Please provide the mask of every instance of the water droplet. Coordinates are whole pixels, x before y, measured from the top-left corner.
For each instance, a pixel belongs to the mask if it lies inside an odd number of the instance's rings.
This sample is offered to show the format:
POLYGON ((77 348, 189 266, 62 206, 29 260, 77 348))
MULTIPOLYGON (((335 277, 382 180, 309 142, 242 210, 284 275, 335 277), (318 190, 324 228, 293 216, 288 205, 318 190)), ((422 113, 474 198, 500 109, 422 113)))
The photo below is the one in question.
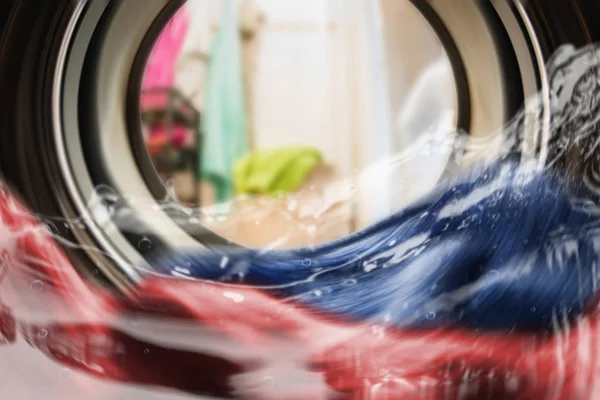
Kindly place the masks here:
POLYGON ((313 292, 316 297, 321 297, 322 295, 322 291, 317 289, 318 290, 316 290, 313 292))
POLYGON ((39 280, 34 280, 30 285, 30 289, 33 291, 39 292, 43 291, 44 287, 44 283, 39 280))
POLYGON ((364 266, 364 271, 366 272, 370 272, 377 268, 377 265, 375 264, 368 264, 364 266))
POLYGON ((38 335, 40 338, 44 338, 48 336, 48 331, 45 329, 40 329, 38 333, 38 335))
POLYGON ((392 240, 389 242, 389 246, 391 247, 395 246, 397 242, 395 241, 397 240, 392 240))
POLYGON ((434 312, 430 312, 426 314, 426 318, 429 320, 434 320, 436 317, 436 313, 434 312))
POLYGON ((72 375, 72 371, 68 368, 62 368, 59 373, 59 377, 62 379, 71 379, 72 375))
POLYGON ((531 310, 531 312, 536 312, 536 307, 532 307, 531 310))
POLYGON ((143 251, 146 251, 152 248, 152 243, 149 238, 144 238, 140 240, 138 244, 138 248, 143 251))
POLYGON ((241 294, 233 292, 225 292, 224 291, 223 296, 232 300, 236 303, 240 303, 244 301, 245 299, 245 297, 241 294))
POLYGON ((494 270, 491 270, 486 273, 487 278, 492 279, 498 277, 500 275, 498 271, 494 270))
POLYGON ((223 256, 220 263, 220 268, 222 269, 226 268, 227 265, 229 261, 229 258, 225 256, 223 256))
POLYGON ((147 347, 144 351, 145 354, 149 354, 150 351, 147 347))
POLYGON ((308 267, 312 265, 312 260, 308 259, 305 259, 302 261, 302 265, 308 267))
POLYGON ((52 235, 58 235, 59 233, 58 228, 53 223, 49 222, 45 225, 47 231, 52 235))
POLYGON ((265 386, 269 387, 273 387, 275 383, 275 379, 274 378, 270 376, 267 376, 262 379, 262 385, 265 386))
POLYGON ((352 278, 353 279, 348 279, 342 282, 344 283, 341 283, 345 286, 353 286, 357 284, 357 280, 352 278))

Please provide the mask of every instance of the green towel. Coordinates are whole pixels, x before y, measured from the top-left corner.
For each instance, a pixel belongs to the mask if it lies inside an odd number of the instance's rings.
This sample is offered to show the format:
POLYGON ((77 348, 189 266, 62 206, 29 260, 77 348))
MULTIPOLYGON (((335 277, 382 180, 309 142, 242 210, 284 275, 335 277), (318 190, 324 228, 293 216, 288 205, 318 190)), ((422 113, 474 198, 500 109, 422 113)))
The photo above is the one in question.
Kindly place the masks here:
POLYGON ((319 150, 307 147, 289 147, 269 150, 256 151, 245 156, 235 163, 234 173, 235 187, 238 194, 265 194, 269 195, 294 192, 299 189, 316 167, 322 163, 322 155, 319 150))
POLYGON ((248 151, 248 137, 246 117, 246 110, 240 37, 237 16, 236 1, 228 0, 223 3, 223 12, 220 27, 212 47, 207 75, 207 81, 205 95, 205 106, 203 112, 202 125, 203 139, 200 177, 213 183, 216 190, 217 203, 229 200, 233 193, 233 163, 248 151))

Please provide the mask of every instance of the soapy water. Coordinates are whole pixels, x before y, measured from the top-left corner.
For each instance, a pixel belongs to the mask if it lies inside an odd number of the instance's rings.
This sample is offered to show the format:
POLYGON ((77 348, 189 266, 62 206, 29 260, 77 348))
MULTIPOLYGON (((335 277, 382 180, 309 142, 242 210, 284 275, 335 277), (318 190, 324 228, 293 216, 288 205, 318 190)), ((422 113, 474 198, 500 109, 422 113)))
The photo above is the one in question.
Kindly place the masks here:
MULTIPOLYGON (((154 270, 168 275, 217 281, 227 285, 257 287, 280 299, 304 305, 330 316, 358 322, 372 322, 403 328, 428 328, 454 325, 482 329, 551 329, 556 314, 569 321, 583 313, 594 297, 598 283, 596 266, 599 220, 594 205, 593 166, 588 165, 598 144, 591 135, 597 127, 597 101, 593 101, 599 85, 594 49, 563 48, 553 58, 548 71, 550 78, 550 111, 541 107, 547 101, 540 96, 529 100, 525 111, 515 118, 502 134, 468 143, 467 153, 480 155, 479 163, 444 180, 432 191, 390 217, 364 230, 324 245, 288 250, 256 249, 196 251, 176 250, 150 260, 154 270), (547 139, 545 144, 538 139, 537 157, 517 156, 517 147, 527 141, 524 124, 532 115, 537 123, 535 135, 547 139), (489 154, 490 140, 500 140, 497 154, 489 154), (582 157, 570 159, 574 151, 582 157), (548 125, 543 122, 546 113, 549 117, 548 125)), ((428 138, 397 158, 398 165, 414 154, 421 156, 441 147, 428 138)), ((388 162, 386 168, 396 165, 388 162)))
POLYGON ((471 170, 469 179, 462 178, 457 184, 442 185, 429 196, 365 230, 325 245, 286 251, 243 250, 177 251, 162 255, 151 263, 158 272, 182 276, 183 270, 177 266, 185 266, 187 277, 214 280, 227 284, 259 287, 276 297, 306 305, 327 315, 359 322, 366 321, 402 328, 428 328, 457 325, 483 329, 551 329, 553 315, 562 315, 569 320, 581 314, 590 303, 598 284, 597 272, 593 266, 597 259, 599 217, 584 207, 573 207, 569 191, 576 191, 554 177, 539 173, 536 164, 517 164, 508 160, 481 170, 471 170))
MULTIPOLYGON (((337 201, 351 201, 363 180, 376 175, 383 169, 402 168, 406 160, 456 146, 478 156, 479 164, 460 171, 462 160, 454 159, 457 172, 395 215, 349 237, 308 249, 231 251, 215 249, 209 253, 159 254, 147 282, 141 282, 136 303, 116 298, 85 284, 49 237, 68 247, 78 247, 58 235, 60 225, 82 230, 89 224, 107 222, 144 236, 131 207, 157 207, 116 193, 109 187, 98 188, 89 211, 96 221, 81 219, 68 220, 31 215, 2 189, 0 221, 7 227, 0 237, 4 261, 0 267, 3 338, 14 346, 18 330, 30 346, 71 367, 57 369, 56 378, 68 383, 70 390, 84 379, 77 371, 112 380, 174 388, 188 392, 233 393, 242 398, 337 398, 331 390, 359 399, 549 398, 564 399, 594 399, 600 397, 595 377, 600 373, 600 333, 595 315, 585 316, 593 307, 597 288, 598 220, 600 213, 593 195, 599 191, 596 157, 598 106, 597 48, 593 46, 580 49, 565 47, 555 55, 549 65, 551 110, 544 110, 542 97, 529 99, 525 110, 500 134, 472 141, 463 134, 426 136, 414 147, 340 184, 348 189, 337 201), (542 119, 548 113, 549 125, 538 124, 538 149, 546 163, 520 158, 513 154, 524 140, 522 128, 532 114, 542 119), (187 316, 182 320, 122 322, 129 312, 149 312, 187 316), (95 354, 78 352, 77 337, 88 343, 104 341, 95 354), (303 383, 291 393, 281 394, 290 381, 303 383), (156 279, 155 272, 187 279, 156 279), (237 340, 225 342, 219 331, 237 340), (203 371, 193 374, 197 382, 186 379, 191 371, 203 371), (540 336, 522 332, 528 329, 544 333, 540 336), (500 152, 487 153, 492 142, 500 152), (187 331, 187 340, 172 332, 187 331), (189 319, 200 321, 202 326, 190 325, 189 319), (474 328, 500 332, 484 334, 474 328), (170 305, 156 306, 157 299, 170 305)), ((228 207, 192 211, 168 199, 155 212, 175 212, 185 223, 202 224, 204 218, 226 218, 228 207)), ((151 238, 140 240, 141 251, 153 246, 151 238)), ((328 203, 318 205, 326 211, 328 203)))

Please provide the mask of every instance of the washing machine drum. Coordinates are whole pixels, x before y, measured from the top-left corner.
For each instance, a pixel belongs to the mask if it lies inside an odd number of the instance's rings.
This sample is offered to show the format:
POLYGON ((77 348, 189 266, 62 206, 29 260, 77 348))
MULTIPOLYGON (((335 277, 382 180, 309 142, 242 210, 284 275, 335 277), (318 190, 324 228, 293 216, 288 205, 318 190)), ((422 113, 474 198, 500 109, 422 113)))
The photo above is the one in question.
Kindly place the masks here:
MULTIPOLYGON (((143 142, 138 109, 142 72, 154 41, 183 1, 175 0, 4 0, 0 6, 0 106, 0 169, 4 178, 32 210, 41 215, 78 222, 74 225, 51 224, 54 233, 63 237, 63 242, 77 245, 64 248, 82 274, 118 290, 126 290, 140 278, 133 265, 141 265, 156 252, 178 247, 208 248, 229 243, 198 224, 185 209, 176 205, 156 207, 168 193, 154 169, 143 142)), ((593 186, 598 182, 596 148, 596 92, 598 85, 594 44, 600 37, 600 3, 596 0, 452 0, 412 0, 413 5, 423 14, 442 42, 451 63, 458 96, 458 128, 468 135, 465 145, 456 147, 452 165, 459 165, 478 149, 477 142, 495 143, 495 151, 508 151, 562 170, 593 186)))

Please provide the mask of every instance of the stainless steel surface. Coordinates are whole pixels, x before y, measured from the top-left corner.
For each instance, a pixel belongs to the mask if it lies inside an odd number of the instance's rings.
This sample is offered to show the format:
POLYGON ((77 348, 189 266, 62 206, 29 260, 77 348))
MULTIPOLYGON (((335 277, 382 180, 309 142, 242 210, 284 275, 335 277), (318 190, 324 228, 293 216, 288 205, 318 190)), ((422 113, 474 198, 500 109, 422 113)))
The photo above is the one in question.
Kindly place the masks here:
MULTIPOLYGON (((116 229, 103 229, 95 223, 94 219, 90 212, 86 199, 93 193, 94 187, 87 171, 78 130, 78 79, 83 63, 85 52, 77 52, 78 48, 85 48, 102 13, 106 8, 108 1, 100 1, 90 2, 83 0, 78 3, 62 42, 54 78, 53 103, 53 118, 55 137, 56 151, 67 188, 79 214, 78 218, 82 219, 93 236, 98 241, 102 251, 110 252, 112 258, 117 264, 120 270, 133 279, 138 278, 138 274, 130 263, 141 261, 134 251, 129 252, 130 258, 125 258, 120 251, 116 251, 116 246, 126 250, 128 244, 119 236, 116 229), (83 24, 77 29, 78 24, 85 15, 89 24, 83 24)), ((113 278, 112 282, 122 287, 124 283, 115 277, 110 270, 103 271, 113 278)), ((99 250, 92 249, 92 254, 99 250)))

